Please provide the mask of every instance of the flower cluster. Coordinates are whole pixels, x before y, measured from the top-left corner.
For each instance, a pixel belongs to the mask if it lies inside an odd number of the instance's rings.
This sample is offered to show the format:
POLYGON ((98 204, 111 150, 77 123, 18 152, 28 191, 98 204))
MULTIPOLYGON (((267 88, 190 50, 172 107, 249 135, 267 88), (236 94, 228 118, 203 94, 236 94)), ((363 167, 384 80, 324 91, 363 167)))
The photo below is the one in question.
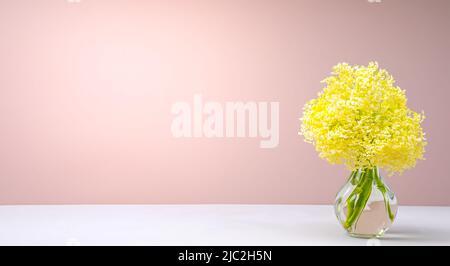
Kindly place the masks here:
POLYGON ((396 172, 400 173, 407 169, 415 166, 417 159, 423 159, 424 148, 426 144, 421 124, 425 116, 410 110, 407 106, 405 91, 394 85, 394 78, 385 70, 379 68, 377 62, 372 62, 367 66, 351 66, 345 63, 338 64, 333 69, 333 75, 322 81, 326 86, 316 99, 311 100, 305 105, 300 132, 304 137, 306 141, 314 144, 321 157, 334 164, 344 164, 351 170, 362 168, 371 168, 375 166, 385 169, 392 174, 396 172))

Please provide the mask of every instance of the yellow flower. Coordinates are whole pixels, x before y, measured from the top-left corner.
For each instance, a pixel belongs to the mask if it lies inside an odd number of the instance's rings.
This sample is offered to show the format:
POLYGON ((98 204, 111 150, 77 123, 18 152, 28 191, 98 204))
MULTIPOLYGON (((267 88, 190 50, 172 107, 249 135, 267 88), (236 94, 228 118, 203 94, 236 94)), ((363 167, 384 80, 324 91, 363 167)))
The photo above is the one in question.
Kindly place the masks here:
POLYGON ((385 169, 392 174, 396 172, 400 173, 409 168, 414 167, 417 159, 423 159, 424 150, 426 143, 421 124, 425 115, 414 112, 407 107, 407 101, 405 91, 394 85, 394 78, 385 70, 379 68, 377 62, 370 62, 368 66, 351 66, 345 63, 338 64, 333 69, 333 75, 322 81, 326 86, 316 99, 311 100, 305 105, 300 132, 307 142, 314 144, 321 157, 334 164, 344 164, 351 170, 377 166, 385 169))

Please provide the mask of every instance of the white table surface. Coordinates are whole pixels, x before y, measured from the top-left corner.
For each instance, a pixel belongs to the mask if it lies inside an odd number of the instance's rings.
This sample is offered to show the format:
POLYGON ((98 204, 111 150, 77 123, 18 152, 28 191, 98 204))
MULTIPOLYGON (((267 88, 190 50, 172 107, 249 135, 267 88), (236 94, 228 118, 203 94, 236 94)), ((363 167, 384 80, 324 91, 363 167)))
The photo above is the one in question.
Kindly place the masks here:
POLYGON ((0 206, 0 245, 264 245, 442 245, 450 245, 450 207, 420 207, 400 206, 398 216, 393 226, 382 239, 360 239, 349 237, 340 227, 334 215, 332 206, 320 205, 63 205, 57 206, 0 206))

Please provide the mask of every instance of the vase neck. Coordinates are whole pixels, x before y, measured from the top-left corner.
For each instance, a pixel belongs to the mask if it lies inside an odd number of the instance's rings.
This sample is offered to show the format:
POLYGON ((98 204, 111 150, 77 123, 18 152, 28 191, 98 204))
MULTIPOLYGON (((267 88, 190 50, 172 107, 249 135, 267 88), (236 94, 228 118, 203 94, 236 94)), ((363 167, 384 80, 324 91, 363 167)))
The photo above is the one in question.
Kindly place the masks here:
POLYGON ((361 168, 358 169, 353 171, 350 176, 349 178, 349 182, 351 182, 353 184, 359 183, 361 181, 368 178, 374 180, 381 180, 381 176, 379 174, 379 169, 376 165, 375 167, 361 168))

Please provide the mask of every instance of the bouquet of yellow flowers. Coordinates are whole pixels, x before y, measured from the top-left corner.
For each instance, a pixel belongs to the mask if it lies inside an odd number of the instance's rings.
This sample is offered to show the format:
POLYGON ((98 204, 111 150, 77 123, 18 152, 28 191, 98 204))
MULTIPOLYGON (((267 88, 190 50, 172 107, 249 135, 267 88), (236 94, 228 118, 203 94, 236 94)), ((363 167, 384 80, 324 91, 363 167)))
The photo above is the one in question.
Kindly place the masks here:
MULTIPOLYGON (((301 122, 300 134, 304 136, 305 140, 313 144, 321 157, 333 164, 345 164, 352 172, 354 189, 346 196, 350 197, 345 205, 344 227, 349 230, 360 217, 369 199, 371 192, 367 193, 372 184, 378 184, 378 189, 385 195, 385 202, 388 189, 378 175, 378 167, 383 168, 391 174, 400 173, 409 168, 414 167, 417 159, 423 159, 424 149, 426 145, 424 134, 421 124, 424 118, 424 114, 417 113, 408 108, 405 91, 394 85, 394 78, 385 70, 380 68, 376 62, 370 62, 368 66, 351 66, 345 63, 338 64, 333 69, 332 75, 322 81, 326 86, 316 99, 309 101, 304 107, 304 112, 301 122)), ((394 215, 390 213, 391 221, 394 215)), ((391 206, 386 203, 386 208, 391 206)))

